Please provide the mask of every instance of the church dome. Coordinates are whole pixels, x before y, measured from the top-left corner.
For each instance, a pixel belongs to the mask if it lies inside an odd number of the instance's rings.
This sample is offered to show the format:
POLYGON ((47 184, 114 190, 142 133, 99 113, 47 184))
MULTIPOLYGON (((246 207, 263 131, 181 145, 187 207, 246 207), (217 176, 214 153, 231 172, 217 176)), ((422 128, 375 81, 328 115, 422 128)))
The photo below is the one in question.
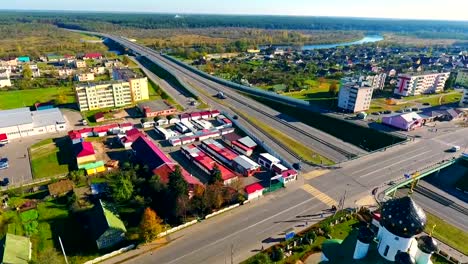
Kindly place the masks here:
POLYGON ((424 212, 412 199, 412 197, 404 197, 390 200, 384 203, 382 207, 381 214, 381 219, 380 224, 393 234, 399 236, 399 237, 410 238, 417 234, 421 233, 423 231, 426 224, 426 216, 424 212))
POLYGON ((430 236, 425 235, 423 236, 422 236, 417 239, 418 241, 418 247, 421 251, 425 253, 430 254, 436 251, 437 249, 437 242, 430 236))
POLYGON ((395 264, 414 264, 416 263, 413 257, 407 252, 399 251, 395 256, 395 264))

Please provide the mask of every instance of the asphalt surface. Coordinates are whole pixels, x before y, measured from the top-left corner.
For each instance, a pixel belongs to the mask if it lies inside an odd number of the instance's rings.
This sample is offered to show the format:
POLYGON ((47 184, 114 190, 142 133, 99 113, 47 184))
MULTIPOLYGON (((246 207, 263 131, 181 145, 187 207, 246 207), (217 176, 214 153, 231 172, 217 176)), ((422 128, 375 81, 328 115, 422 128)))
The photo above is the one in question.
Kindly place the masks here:
MULTIPOLYGON (((344 198, 346 207, 356 207, 362 199, 371 197, 370 191, 375 187, 387 185, 390 181, 400 177, 405 173, 415 171, 443 159, 451 158, 451 154, 444 152, 447 146, 455 144, 461 144, 468 139, 468 128, 460 128, 453 131, 426 139, 419 139, 415 141, 344 163, 338 168, 318 177, 306 179, 304 175, 292 186, 273 194, 268 195, 258 200, 234 210, 175 233, 169 236, 170 243, 150 254, 145 254, 128 262, 131 263, 169 263, 174 264, 191 263, 223 263, 226 258, 229 263, 232 244, 234 249, 234 263, 238 263, 256 253, 262 246, 267 247, 279 241, 284 230, 291 227, 301 229, 306 221, 313 221, 319 218, 320 213, 329 208, 317 195, 312 195, 303 189, 305 185, 309 185, 321 191, 336 201, 344 198)), ((119 258, 109 260, 104 263, 115 263, 119 258)), ((452 215, 446 215, 445 219, 451 219, 452 215)))
POLYGON ((125 39, 113 36, 107 36, 114 40, 123 44, 151 60, 162 65, 174 73, 183 81, 197 90, 201 89, 205 92, 199 94, 205 101, 213 106, 214 96, 218 91, 222 91, 228 98, 224 100, 226 104, 236 111, 241 111, 256 119, 261 121, 283 133, 301 142, 306 146, 314 150, 318 153, 336 162, 339 162, 347 160, 346 156, 342 153, 331 147, 326 145, 303 133, 296 130, 299 129, 322 140, 350 153, 359 155, 366 152, 359 148, 307 125, 259 103, 254 100, 236 93, 231 89, 225 86, 208 80, 166 59, 155 52, 125 39), (293 125, 296 129, 284 125, 281 120, 293 125), (229 97, 237 98, 241 100, 230 99, 229 97), (268 115, 261 113, 265 111, 268 115), (262 111, 255 111, 258 109, 262 111))

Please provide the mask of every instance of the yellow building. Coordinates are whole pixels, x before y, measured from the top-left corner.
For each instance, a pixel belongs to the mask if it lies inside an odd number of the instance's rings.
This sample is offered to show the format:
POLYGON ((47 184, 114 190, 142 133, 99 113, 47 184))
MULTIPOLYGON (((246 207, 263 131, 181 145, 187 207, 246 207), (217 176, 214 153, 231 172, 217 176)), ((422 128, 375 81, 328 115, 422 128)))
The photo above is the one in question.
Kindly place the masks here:
POLYGON ((75 90, 77 101, 79 105, 80 111, 86 111, 99 109, 103 108, 118 107, 122 107, 133 103, 131 90, 129 82, 106 82, 97 84, 91 83, 81 84, 76 86, 75 90))
POLYGON ((135 72, 130 69, 126 68, 112 68, 112 76, 114 80, 119 81, 124 81, 129 82, 131 91, 132 99, 133 102, 144 100, 149 100, 148 83, 147 77, 143 77, 142 75, 135 72))

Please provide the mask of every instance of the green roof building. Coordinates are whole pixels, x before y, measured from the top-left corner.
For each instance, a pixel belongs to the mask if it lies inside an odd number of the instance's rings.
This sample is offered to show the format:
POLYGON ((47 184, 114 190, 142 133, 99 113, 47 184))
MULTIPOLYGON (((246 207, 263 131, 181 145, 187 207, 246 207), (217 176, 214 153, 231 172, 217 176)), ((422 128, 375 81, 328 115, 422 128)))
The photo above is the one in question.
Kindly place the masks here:
POLYGON ((29 238, 21 236, 10 234, 6 234, 2 244, 2 249, 0 253, 1 259, 3 264, 26 264, 30 262, 31 256, 31 243, 29 238))
POLYGON ((96 242, 98 249, 101 249, 111 247, 115 245, 123 240, 125 236, 126 229, 124 224, 115 211, 111 206, 99 200, 99 204, 92 210, 94 210, 91 221, 91 229, 93 238, 96 242))

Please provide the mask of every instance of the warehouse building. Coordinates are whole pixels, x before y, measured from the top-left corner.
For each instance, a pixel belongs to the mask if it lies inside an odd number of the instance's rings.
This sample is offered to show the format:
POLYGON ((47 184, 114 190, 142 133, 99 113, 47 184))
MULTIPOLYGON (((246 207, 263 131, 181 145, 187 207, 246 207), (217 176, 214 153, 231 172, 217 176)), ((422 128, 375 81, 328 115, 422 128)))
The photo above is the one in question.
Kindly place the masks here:
POLYGON ((0 111, 0 134, 5 134, 8 139, 12 139, 49 133, 55 133, 65 131, 67 127, 66 121, 59 109, 55 108, 38 111, 30 111, 29 107, 20 108, 0 111))

